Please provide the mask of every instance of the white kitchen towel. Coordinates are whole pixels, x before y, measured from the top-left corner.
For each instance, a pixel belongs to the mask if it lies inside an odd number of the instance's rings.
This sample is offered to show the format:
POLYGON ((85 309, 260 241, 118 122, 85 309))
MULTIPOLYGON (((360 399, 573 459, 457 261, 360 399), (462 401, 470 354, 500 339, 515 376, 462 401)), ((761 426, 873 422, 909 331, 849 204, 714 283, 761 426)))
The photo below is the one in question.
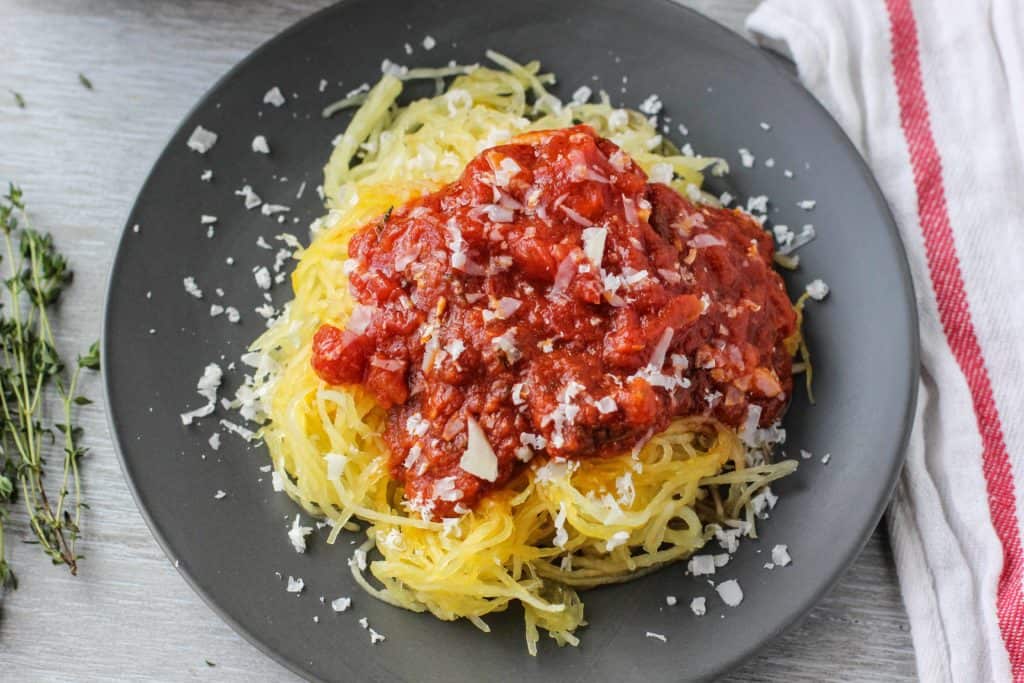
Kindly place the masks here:
POLYGON ((919 675, 922 681, 988 682, 1024 679, 1024 608, 1021 535, 1024 489, 1024 47, 1024 1, 1003 0, 766 0, 748 19, 747 27, 763 45, 793 57, 802 81, 831 112, 868 161, 894 213, 910 258, 921 325, 922 375, 916 421, 908 449, 908 459, 887 517, 900 581, 911 624, 919 675))

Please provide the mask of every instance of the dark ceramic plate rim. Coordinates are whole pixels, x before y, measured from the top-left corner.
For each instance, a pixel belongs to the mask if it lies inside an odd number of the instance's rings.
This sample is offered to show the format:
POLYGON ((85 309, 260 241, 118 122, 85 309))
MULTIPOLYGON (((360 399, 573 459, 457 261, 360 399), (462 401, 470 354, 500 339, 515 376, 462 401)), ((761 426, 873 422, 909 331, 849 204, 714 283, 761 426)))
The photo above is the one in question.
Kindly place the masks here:
MULTIPOLYGON (((715 675, 722 675, 738 667, 761 649, 770 639, 790 629, 832 589, 858 556, 878 524, 887 506, 903 464, 917 400, 919 372, 919 322, 916 315, 916 300, 907 255, 890 209, 872 173, 848 137, 822 105, 797 82, 799 95, 824 114, 834 129, 837 144, 845 147, 845 152, 855 158, 862 178, 882 207, 886 218, 884 229, 899 248, 899 267, 906 309, 911 312, 907 382, 912 389, 904 408, 902 435, 885 478, 886 485, 879 488, 868 507, 874 512, 867 516, 857 535, 858 540, 846 549, 836 571, 824 581, 820 589, 780 618, 774 634, 732 653, 715 675)), ((121 433, 110 407, 111 381, 109 371, 108 340, 115 332, 109 313, 114 292, 113 281, 124 257, 124 243, 131 229, 126 221, 107 280, 101 343, 103 387, 108 427, 126 483, 147 526, 166 556, 173 561, 174 555, 157 519, 153 518, 132 476, 134 465, 126 456, 121 433)), ((350 0, 342 0, 302 19, 267 40, 241 60, 204 92, 171 135, 143 183, 128 215, 133 216, 143 202, 153 178, 154 171, 168 156, 176 153, 169 145, 170 140, 178 136, 205 102, 264 52, 326 15, 350 4, 350 0)), ((202 588, 187 567, 175 564, 177 571, 208 606, 226 623, 259 651, 287 669, 303 678, 310 679, 311 674, 299 662, 295 662, 263 643, 259 637, 221 608, 214 596, 202 588)), ((784 79, 795 80, 776 55, 749 44, 728 28, 694 10, 669 0, 655 0, 687 15, 689 20, 703 23, 708 30, 716 32, 723 40, 743 43, 750 58, 762 60, 784 79)))

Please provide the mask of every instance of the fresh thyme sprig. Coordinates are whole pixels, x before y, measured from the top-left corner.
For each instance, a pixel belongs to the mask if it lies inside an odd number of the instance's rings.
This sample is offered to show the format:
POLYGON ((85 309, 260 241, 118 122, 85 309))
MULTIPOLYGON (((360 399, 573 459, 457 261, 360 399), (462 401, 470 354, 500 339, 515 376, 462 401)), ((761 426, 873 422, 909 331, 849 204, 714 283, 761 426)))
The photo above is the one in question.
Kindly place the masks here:
POLYGON ((80 558, 75 549, 83 507, 79 463, 88 451, 80 445, 82 429, 73 423, 74 407, 90 401, 77 393, 82 369, 99 369, 98 343, 94 343, 84 355, 78 357, 73 371, 68 371, 57 350, 48 312, 73 278, 66 259, 56 249, 51 236, 34 231, 28 219, 21 190, 12 184, 0 205, 0 227, 8 276, 3 282, 8 294, 5 314, 0 315, 0 587, 15 588, 18 582, 6 559, 4 548, 4 525, 11 502, 21 499, 37 542, 55 564, 65 564, 74 575, 80 558), (45 452, 58 447, 63 451, 63 467, 56 498, 46 486, 45 452), (47 393, 52 387, 60 404, 59 415, 46 421, 44 414, 47 393))

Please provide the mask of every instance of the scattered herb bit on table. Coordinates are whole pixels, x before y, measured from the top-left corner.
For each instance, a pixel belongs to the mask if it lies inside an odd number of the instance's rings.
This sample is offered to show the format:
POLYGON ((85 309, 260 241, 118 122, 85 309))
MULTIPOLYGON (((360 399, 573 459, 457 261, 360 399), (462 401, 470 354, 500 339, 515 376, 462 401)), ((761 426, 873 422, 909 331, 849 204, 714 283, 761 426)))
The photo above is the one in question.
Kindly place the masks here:
POLYGON ((15 102, 18 107, 24 109, 26 106, 26 102, 22 94, 14 90, 10 90, 10 92, 13 97, 15 102))
POLYGON ((92 344, 86 353, 78 357, 72 370, 68 368, 57 350, 49 312, 73 278, 67 260, 57 250, 51 236, 36 232, 27 216, 22 191, 12 184, 0 204, 0 230, 3 234, 0 261, 4 278, 0 299, 0 588, 17 588, 17 579, 6 559, 3 528, 11 506, 17 502, 25 507, 36 542, 55 564, 65 564, 74 576, 80 556, 75 551, 83 508, 79 463, 88 450, 81 446, 82 429, 74 423, 75 407, 91 402, 77 393, 82 369, 97 370, 100 362, 98 342, 92 344), (60 453, 63 467, 49 469, 48 473, 57 479, 47 479, 46 456, 60 453), (47 396, 56 398, 56 415, 48 415, 47 396))
POLYGON ((79 81, 85 88, 89 90, 93 90, 94 88, 93 84, 90 79, 83 74, 84 73, 79 73, 78 76, 79 81))

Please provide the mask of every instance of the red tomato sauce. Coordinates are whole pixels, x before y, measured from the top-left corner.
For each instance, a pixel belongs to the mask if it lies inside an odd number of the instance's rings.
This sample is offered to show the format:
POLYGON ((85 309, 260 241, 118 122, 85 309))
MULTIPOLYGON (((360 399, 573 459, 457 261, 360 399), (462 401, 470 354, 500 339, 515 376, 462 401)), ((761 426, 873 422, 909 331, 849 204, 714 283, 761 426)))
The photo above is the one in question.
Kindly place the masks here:
POLYGON ((480 153, 453 184, 397 208, 361 229, 350 241, 350 288, 359 305, 344 330, 324 323, 314 336, 312 364, 319 376, 329 384, 359 384, 389 411, 384 437, 390 450, 390 473, 404 488, 408 507, 434 520, 468 510, 489 491, 502 487, 533 458, 586 458, 625 452, 678 416, 709 415, 735 428, 743 424, 752 405, 760 407, 759 426, 770 426, 786 408, 792 388, 792 362, 784 341, 796 333, 796 317, 780 276, 772 269, 773 240, 752 218, 738 211, 693 204, 666 185, 653 183, 624 152, 586 126, 528 134, 480 153), (471 474, 459 466, 468 444, 471 419, 480 426, 497 460, 496 473, 471 474))

